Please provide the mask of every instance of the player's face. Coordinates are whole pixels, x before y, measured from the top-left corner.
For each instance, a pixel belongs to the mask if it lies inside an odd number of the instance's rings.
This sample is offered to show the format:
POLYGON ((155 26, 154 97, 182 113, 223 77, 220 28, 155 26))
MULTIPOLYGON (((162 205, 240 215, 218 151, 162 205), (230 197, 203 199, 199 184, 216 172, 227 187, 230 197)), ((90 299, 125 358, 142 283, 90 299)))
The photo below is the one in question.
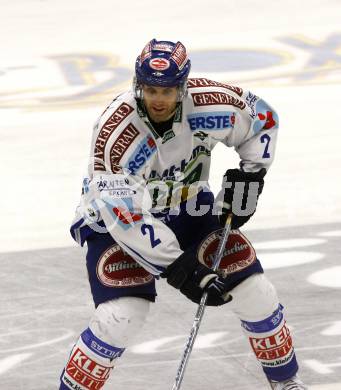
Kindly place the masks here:
POLYGON ((176 107, 177 97, 177 87, 162 87, 145 85, 141 88, 143 88, 143 93, 144 103, 148 113, 151 119, 156 122, 162 122, 168 120, 174 113, 176 107))

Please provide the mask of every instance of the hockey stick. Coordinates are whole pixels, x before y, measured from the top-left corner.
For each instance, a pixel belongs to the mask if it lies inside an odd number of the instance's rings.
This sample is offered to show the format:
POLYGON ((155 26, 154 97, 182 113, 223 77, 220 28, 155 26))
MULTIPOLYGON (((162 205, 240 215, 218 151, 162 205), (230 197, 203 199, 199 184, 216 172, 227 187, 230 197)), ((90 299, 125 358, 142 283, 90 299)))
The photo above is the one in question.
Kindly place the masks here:
MULTIPOLYGON (((171 390, 179 390, 182 382, 187 364, 200 326, 204 313, 208 296, 208 292, 204 292, 197 310, 189 337, 184 350, 181 361, 179 365, 174 384, 171 390)), ((225 225, 215 256, 212 269, 215 271, 218 269, 231 229, 232 214, 229 214, 226 221, 225 225)))

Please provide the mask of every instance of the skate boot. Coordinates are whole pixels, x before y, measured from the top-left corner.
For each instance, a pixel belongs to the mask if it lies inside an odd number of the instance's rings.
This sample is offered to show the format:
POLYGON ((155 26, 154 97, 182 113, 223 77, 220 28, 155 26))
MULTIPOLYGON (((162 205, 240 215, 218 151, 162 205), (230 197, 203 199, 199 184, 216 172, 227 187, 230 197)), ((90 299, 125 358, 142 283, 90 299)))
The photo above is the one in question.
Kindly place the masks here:
POLYGON ((300 379, 296 375, 291 378, 281 382, 276 382, 269 380, 269 382, 273 390, 308 390, 308 389, 300 379))

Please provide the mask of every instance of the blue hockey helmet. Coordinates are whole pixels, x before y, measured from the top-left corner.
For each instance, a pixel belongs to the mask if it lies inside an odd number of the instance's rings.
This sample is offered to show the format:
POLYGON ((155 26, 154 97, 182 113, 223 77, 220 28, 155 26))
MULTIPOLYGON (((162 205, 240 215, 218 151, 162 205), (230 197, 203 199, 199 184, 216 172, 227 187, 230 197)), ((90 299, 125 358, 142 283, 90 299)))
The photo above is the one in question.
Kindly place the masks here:
POLYGON ((164 87, 171 87, 178 86, 180 91, 178 100, 181 100, 185 94, 188 75, 191 67, 191 63, 187 55, 185 46, 180 42, 174 43, 170 41, 158 41, 154 38, 146 45, 139 56, 137 57, 135 65, 135 77, 134 81, 136 97, 141 98, 142 96, 141 89, 143 84, 164 87))

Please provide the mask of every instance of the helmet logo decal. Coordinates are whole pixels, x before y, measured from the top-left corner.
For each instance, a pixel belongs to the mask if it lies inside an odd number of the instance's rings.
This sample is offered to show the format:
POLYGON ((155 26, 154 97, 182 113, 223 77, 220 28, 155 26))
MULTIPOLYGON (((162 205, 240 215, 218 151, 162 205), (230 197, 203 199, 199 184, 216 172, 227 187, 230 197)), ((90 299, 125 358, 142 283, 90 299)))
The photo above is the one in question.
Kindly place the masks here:
POLYGON ((158 51, 162 51, 171 53, 173 50, 173 46, 169 44, 162 43, 158 43, 153 45, 153 50, 158 51))
POLYGON ((140 66, 146 59, 151 57, 151 50, 152 52, 151 42, 149 42, 144 48, 141 53, 140 58, 140 66))
POLYGON ((150 60, 149 64, 151 68, 155 70, 162 71, 167 69, 170 67, 170 63, 167 59, 163 58, 154 58, 150 60))
POLYGON ((181 42, 177 42, 176 46, 174 49, 170 58, 176 63, 180 70, 181 69, 186 65, 188 59, 187 56, 186 49, 182 43, 181 42))

